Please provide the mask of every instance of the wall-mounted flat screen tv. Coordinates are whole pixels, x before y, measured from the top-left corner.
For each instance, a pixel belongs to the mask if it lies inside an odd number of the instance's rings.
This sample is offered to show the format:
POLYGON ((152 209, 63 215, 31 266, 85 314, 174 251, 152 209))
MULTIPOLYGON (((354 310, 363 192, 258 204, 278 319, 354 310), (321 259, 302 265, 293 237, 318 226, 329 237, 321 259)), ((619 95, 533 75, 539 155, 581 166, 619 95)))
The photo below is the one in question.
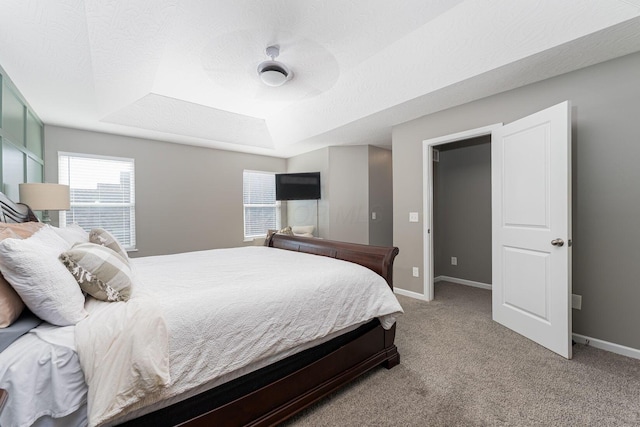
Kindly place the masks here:
POLYGON ((309 173, 297 173, 275 174, 276 184, 276 200, 312 200, 321 198, 320 181, 320 172, 313 172, 309 173))

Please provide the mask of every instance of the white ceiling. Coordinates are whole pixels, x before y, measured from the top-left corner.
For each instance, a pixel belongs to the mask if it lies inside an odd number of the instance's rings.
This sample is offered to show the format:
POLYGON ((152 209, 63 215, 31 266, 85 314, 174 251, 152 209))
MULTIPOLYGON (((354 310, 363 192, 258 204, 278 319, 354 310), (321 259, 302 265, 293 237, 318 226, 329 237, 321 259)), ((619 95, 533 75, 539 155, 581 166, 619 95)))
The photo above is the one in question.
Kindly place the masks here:
POLYGON ((427 114, 640 50, 640 0, 225 0, 1 0, 0 5, 0 63, 43 121, 49 124, 281 157, 287 157, 329 145, 352 144, 391 145, 391 126, 427 114), (262 85, 256 73, 258 64, 267 59, 263 49, 272 44, 280 45, 280 60, 294 71, 294 78, 279 89, 262 85))

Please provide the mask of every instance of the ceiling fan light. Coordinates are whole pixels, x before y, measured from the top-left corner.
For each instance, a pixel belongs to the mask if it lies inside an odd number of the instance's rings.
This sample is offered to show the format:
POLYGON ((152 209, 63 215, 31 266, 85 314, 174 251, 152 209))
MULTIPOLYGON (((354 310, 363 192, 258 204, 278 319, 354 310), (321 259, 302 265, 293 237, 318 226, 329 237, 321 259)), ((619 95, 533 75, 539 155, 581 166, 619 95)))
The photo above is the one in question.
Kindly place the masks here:
POLYGON ((277 87, 282 85, 292 78, 292 74, 286 66, 276 61, 265 61, 258 66, 258 74, 262 82, 267 85, 273 87, 277 87))
POLYGON ((261 73, 260 77, 263 83, 269 86, 273 87, 277 87, 283 85, 287 80, 287 76, 279 71, 277 70, 268 70, 261 73))

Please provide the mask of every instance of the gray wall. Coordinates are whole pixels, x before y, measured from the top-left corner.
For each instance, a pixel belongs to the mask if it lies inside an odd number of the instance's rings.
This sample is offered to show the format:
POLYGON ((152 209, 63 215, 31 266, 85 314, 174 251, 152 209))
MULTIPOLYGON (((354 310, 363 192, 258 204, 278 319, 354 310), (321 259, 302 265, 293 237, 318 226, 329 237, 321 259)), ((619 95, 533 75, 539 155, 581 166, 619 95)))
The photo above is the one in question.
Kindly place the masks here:
MULTIPOLYGON (((361 145, 363 146, 334 146, 317 150, 287 159, 287 172, 321 172, 321 189, 322 197, 318 205, 320 232, 317 236, 333 240, 376 245, 392 245, 393 222, 392 151, 376 147, 361 145), (376 210, 377 220, 371 220, 371 213, 376 210)), ((316 201, 288 201, 287 208, 288 225, 309 225, 316 223, 316 201)))
POLYGON ((433 236, 434 240, 434 276, 446 276, 488 284, 492 282, 491 247, 491 151, 490 136, 469 140, 463 145, 456 143, 439 146, 440 155, 434 175, 434 204, 433 236), (451 257, 457 257, 457 265, 451 265, 451 257))
POLYGON ((640 336, 637 332, 640 316, 637 305, 640 300, 640 184, 640 152, 638 119, 640 115, 640 54, 633 54, 417 119, 393 128, 394 242, 400 249, 394 271, 394 285, 400 288, 421 293, 423 289, 422 278, 411 278, 411 266, 423 266, 422 223, 408 223, 408 211, 422 211, 422 140, 502 122, 510 122, 568 99, 572 102, 573 162, 573 292, 583 296, 582 310, 573 310, 573 331, 590 337, 640 349, 640 336))
POLYGON ((369 239, 369 229, 368 146, 346 146, 344 147, 330 147, 329 156, 330 180, 329 184, 330 190, 330 228, 327 237, 332 240, 367 244, 369 239))
POLYGON ((140 256, 165 254, 213 248, 232 247, 250 244, 243 242, 243 230, 242 173, 244 169, 265 171, 284 172, 286 164, 284 159, 238 153, 86 131, 53 126, 45 126, 45 177, 48 182, 57 182, 57 151, 135 158, 136 190, 136 231, 138 252, 131 255, 140 256))
POLYGON ((369 244, 381 246, 392 246, 393 242, 393 184, 392 151, 372 146, 369 146, 369 180, 368 184, 369 190, 369 244), (372 219, 371 213, 376 212, 376 220, 372 219))
POLYGON ((321 199, 317 201, 309 201, 305 200, 297 201, 287 201, 281 203, 286 204, 287 218, 287 223, 282 225, 315 225, 316 229, 313 234, 318 237, 326 237, 329 232, 329 184, 330 180, 329 165, 329 148, 324 148, 287 159, 286 164, 286 171, 290 173, 305 172, 320 172, 321 186, 321 199))

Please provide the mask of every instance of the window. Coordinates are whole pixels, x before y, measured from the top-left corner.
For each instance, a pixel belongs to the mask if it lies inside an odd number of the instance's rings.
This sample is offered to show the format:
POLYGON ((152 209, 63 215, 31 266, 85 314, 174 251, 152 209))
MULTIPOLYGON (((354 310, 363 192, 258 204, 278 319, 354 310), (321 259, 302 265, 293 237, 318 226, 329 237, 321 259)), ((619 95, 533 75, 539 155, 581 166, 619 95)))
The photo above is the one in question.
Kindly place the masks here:
POLYGON ((243 195, 244 217, 244 238, 248 239, 265 236, 269 229, 280 229, 280 203, 275 200, 275 174, 270 172, 246 171, 243 172, 243 195))
POLYGON ((126 249, 135 249, 135 200, 134 159, 85 155, 83 154, 59 153, 59 183, 70 185, 70 211, 60 212, 60 224, 66 225, 76 223, 86 230, 99 227, 105 229, 114 235, 126 249))

